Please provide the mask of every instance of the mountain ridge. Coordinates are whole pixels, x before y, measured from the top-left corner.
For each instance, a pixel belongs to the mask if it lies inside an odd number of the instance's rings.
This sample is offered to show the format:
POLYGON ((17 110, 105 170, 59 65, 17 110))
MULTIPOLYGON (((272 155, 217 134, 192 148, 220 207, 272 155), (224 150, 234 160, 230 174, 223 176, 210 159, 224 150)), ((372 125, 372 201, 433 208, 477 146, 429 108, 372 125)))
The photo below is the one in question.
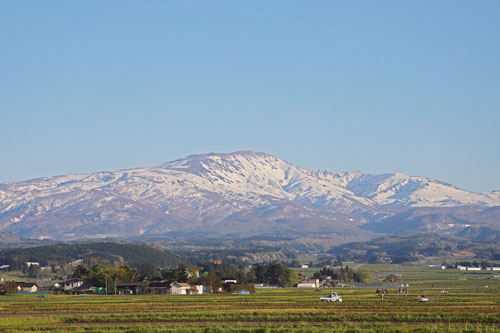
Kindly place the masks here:
POLYGON ((466 191, 449 184, 423 177, 405 175, 401 173, 367 174, 358 171, 344 172, 305 169, 266 153, 247 151, 228 153, 199 154, 147 167, 39 178, 25 181, 0 184, 0 231, 11 232, 20 236, 42 239, 71 239, 91 237, 121 237, 176 232, 245 234, 245 230, 256 234, 269 232, 314 233, 324 229, 344 235, 356 234, 369 239, 372 235, 361 227, 370 223, 372 232, 378 223, 384 223, 383 214, 394 216, 405 210, 427 207, 434 209, 468 207, 483 209, 500 206, 500 191, 477 193, 466 191))

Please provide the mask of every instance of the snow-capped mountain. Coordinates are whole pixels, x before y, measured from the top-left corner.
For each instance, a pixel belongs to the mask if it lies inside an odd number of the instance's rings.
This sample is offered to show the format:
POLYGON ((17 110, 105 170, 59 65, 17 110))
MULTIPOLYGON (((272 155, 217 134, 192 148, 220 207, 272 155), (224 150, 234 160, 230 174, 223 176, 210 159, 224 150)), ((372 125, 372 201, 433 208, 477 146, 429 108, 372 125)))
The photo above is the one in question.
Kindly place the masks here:
POLYGON ((265 153, 244 151, 232 153, 196 155, 154 166, 109 172, 49 177, 20 182, 0 184, 0 230, 35 238, 72 239, 92 237, 125 237, 171 233, 218 235, 262 234, 269 232, 333 234, 349 237, 370 237, 359 225, 372 222, 383 223, 384 219, 406 210, 421 207, 440 209, 468 206, 480 211, 500 204, 500 192, 472 193, 432 179, 404 175, 399 173, 378 175, 364 174, 360 172, 340 172, 307 170, 265 153))

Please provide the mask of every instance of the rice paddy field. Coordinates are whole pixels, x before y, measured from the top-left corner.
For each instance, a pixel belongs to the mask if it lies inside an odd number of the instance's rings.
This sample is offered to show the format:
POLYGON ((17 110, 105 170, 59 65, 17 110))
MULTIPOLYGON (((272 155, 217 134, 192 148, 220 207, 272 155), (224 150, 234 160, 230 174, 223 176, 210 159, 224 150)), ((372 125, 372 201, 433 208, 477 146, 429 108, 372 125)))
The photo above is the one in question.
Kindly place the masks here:
POLYGON ((35 295, 11 295, 0 297, 0 331, 9 332, 43 331, 52 332, 117 332, 323 332, 327 331, 342 332, 500 332, 500 279, 485 271, 474 273, 445 270, 430 270, 424 267, 397 267, 393 265, 364 265, 375 274, 396 273, 401 274, 404 282, 409 284, 409 294, 397 294, 398 288, 389 288, 382 302, 379 294, 375 293, 376 287, 363 287, 314 290, 294 288, 259 290, 254 295, 241 295, 223 294, 205 295, 129 296, 115 295, 103 296, 97 295, 75 296, 50 294, 45 298, 35 295), (335 304, 319 302, 320 296, 327 295, 332 291, 340 292, 344 302, 335 304), (425 303, 418 302, 418 295, 427 294, 431 302, 425 303))

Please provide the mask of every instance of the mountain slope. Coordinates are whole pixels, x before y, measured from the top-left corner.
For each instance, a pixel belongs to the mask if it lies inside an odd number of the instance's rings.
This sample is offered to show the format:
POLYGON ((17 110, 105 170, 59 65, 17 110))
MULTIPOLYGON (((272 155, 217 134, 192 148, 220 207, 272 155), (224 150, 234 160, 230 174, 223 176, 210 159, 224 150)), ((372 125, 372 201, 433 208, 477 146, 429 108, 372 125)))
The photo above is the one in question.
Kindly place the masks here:
MULTIPOLYGON (((373 175, 354 172, 313 171, 301 168, 268 154, 244 151, 236 153, 195 155, 155 166, 83 175, 68 175, 36 179, 23 182, 0 184, 0 230, 38 239, 74 239, 92 237, 126 237, 180 232, 184 235, 235 235, 294 233, 312 234, 326 232, 353 238, 357 237, 370 238, 371 233, 361 229, 359 225, 382 221, 381 216, 394 216, 414 207, 454 208, 464 206, 473 207, 482 211, 494 206, 500 206, 500 191, 483 194, 468 192, 435 180, 398 174, 373 175)), ((498 215, 495 211, 493 221, 498 215)))

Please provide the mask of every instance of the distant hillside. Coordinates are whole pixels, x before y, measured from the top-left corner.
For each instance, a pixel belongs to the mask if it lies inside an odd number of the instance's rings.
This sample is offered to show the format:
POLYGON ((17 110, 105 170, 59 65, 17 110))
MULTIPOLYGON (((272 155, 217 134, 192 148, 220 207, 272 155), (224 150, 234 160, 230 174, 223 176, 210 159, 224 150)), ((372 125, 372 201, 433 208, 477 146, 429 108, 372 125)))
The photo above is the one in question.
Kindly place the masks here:
POLYGON ((487 242, 493 242, 500 243, 500 229, 491 227, 468 227, 458 233, 457 232, 457 236, 467 239, 476 241, 487 242))
POLYGON ((478 230, 500 230, 500 206, 484 208, 465 206, 460 207, 421 207, 406 209, 392 209, 389 211, 373 215, 370 222, 362 226, 364 229, 379 233, 384 233, 399 236, 408 236, 420 234, 437 233, 447 236, 457 236, 466 235, 467 231, 478 230))
POLYGON ((8 232, 0 232, 0 247, 16 247, 39 246, 43 245, 52 244, 56 242, 49 240, 27 239, 22 238, 15 234, 8 232))
MULTIPOLYGON (((408 237, 388 237, 376 239, 365 242, 358 242, 348 243, 333 247, 327 252, 333 255, 340 256, 345 260, 350 260, 374 263, 386 261, 391 261, 394 263, 411 262, 430 257, 457 257, 461 256, 487 260, 500 260, 500 231, 491 229, 489 232, 496 241, 488 241, 484 242, 471 239, 467 240, 462 238, 448 237, 442 236, 435 234, 427 234, 408 237)), ((469 229, 469 235, 475 235, 478 239, 483 237, 485 230, 477 230, 469 229)))
POLYGON ((11 233, 5 232, 0 232, 0 245, 6 245, 11 244, 20 243, 23 241, 16 235, 11 233))
POLYGON ((107 242, 105 243, 73 244, 60 244, 40 246, 24 248, 16 248, 0 250, 0 265, 6 264, 20 266, 23 262, 30 261, 40 262, 44 266, 51 262, 56 262, 60 264, 79 259, 94 258, 107 260, 111 262, 115 261, 128 264, 149 263, 157 267, 173 267, 178 265, 184 258, 170 251, 145 245, 129 244, 107 242))

